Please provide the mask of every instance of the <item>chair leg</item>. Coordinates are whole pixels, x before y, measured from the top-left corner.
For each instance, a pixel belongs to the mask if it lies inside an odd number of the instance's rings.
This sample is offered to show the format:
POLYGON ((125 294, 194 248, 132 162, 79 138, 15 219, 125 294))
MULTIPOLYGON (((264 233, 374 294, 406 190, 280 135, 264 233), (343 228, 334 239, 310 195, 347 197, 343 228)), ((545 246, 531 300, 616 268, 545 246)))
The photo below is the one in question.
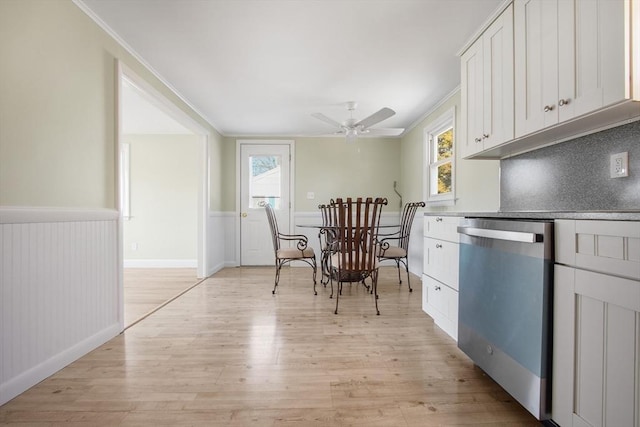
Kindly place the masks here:
POLYGON ((276 267, 275 280, 274 287, 272 291, 272 294, 275 294, 277 286, 278 286, 280 274, 280 269, 282 265, 281 263, 276 260, 276 267))
POLYGON ((336 307, 334 313, 335 314, 336 314, 337 316, 338 312, 339 296, 341 292, 342 284, 342 282, 338 281, 338 286, 337 284, 338 289, 336 293, 336 307))
POLYGON ((374 291, 374 296, 376 312, 377 315, 381 315, 378 306, 378 298, 377 287, 378 271, 376 270, 371 273, 372 283, 372 287, 374 291))
POLYGON ((412 292, 412 290, 410 282, 410 275, 408 267, 408 258, 405 263, 404 262, 407 275, 407 282, 409 290, 409 292, 412 292))
POLYGON ((398 272, 398 276, 399 284, 402 284, 401 276, 400 271, 400 260, 401 259, 397 258, 395 259, 398 272))
POLYGON ((317 268, 316 259, 314 258, 312 259, 313 275, 313 281, 314 287, 313 285, 314 295, 317 295, 316 286, 316 282, 317 268))

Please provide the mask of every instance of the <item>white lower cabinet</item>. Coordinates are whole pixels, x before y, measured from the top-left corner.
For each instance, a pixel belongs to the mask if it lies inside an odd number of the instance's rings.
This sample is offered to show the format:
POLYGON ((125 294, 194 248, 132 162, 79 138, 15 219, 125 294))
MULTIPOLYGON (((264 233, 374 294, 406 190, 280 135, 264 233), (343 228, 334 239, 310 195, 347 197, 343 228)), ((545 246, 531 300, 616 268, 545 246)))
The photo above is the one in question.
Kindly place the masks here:
POLYGON ((588 221, 556 221, 556 261, 566 265, 556 264, 554 271, 554 313, 552 419, 561 426, 593 426, 612 427, 623 426, 638 427, 640 421, 640 222, 588 221))
POLYGON ((458 291, 426 275, 423 275, 423 291, 422 295, 423 301, 422 307, 425 312, 434 319, 435 323, 449 335, 457 341, 458 307, 458 291))
POLYGON ((445 331, 449 335, 457 341, 458 319, 458 283, 459 237, 457 231, 457 226, 460 222, 461 217, 449 216, 444 217, 434 216, 425 216, 424 237, 424 258, 422 287, 423 293, 422 307, 425 312, 434 319, 435 324, 445 331))

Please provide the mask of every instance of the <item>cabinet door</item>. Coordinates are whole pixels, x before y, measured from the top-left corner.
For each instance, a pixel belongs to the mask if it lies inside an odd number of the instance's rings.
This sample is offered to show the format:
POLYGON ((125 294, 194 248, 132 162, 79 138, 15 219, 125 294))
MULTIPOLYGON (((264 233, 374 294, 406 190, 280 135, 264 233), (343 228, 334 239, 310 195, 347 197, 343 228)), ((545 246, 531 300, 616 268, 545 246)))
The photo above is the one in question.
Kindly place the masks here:
POLYGON ((514 4, 515 88, 515 138, 535 132, 558 122, 557 98, 558 94, 558 53, 557 0, 516 0, 514 4))
POLYGON ((424 238, 424 261, 423 272, 428 275, 447 285, 453 289, 458 291, 458 276, 459 252, 458 254, 459 245, 456 243, 428 238, 424 238))
POLYGON ((640 415, 640 398, 637 392, 640 388, 640 337, 638 331, 640 327, 640 281, 632 280, 556 265, 554 284, 554 299, 553 410, 553 420, 563 426, 634 426, 640 415))
POLYGON ((437 325, 453 338, 457 341, 458 309, 458 292, 430 277, 425 275, 423 278, 423 310, 432 317, 437 325))
POLYGON ((514 64, 513 41, 513 8, 511 4, 491 25, 483 34, 483 76, 484 80, 482 145, 483 149, 492 148, 514 138, 514 64))
POLYGON ((482 60, 483 49, 482 40, 478 40, 461 56, 461 84, 462 120, 465 130, 463 137, 460 143, 461 154, 463 158, 474 154, 482 150, 483 118, 483 58, 482 60))
POLYGON ((625 100, 625 55, 624 0, 586 0, 577 2, 573 1, 560 1, 558 5, 558 105, 559 121, 564 121, 596 110, 606 105, 625 100))

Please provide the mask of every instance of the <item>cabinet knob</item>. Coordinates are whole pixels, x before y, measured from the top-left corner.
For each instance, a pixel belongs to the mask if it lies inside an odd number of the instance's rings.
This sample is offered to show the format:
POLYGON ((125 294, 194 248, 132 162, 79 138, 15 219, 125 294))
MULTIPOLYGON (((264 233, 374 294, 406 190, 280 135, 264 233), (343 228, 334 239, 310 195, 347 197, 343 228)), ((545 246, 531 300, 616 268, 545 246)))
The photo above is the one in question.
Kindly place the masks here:
POLYGON ((552 105, 548 105, 544 107, 544 112, 549 112, 553 110, 554 108, 554 106, 552 105))
POLYGON ((569 104, 569 99, 560 99, 558 103, 559 106, 563 106, 569 104))
POLYGON ((442 222, 443 219, 440 217, 436 217, 435 221, 438 222, 442 222))
POLYGON ((481 142, 483 140, 480 138, 476 138, 473 140, 477 143, 481 142))
POLYGON ((439 286, 435 286, 434 290, 435 289, 437 291, 441 290, 441 287, 439 286))
POLYGON ((442 248, 442 245, 441 244, 437 244, 434 246, 438 249, 442 248))
POLYGON ((489 138, 489 134, 483 134, 483 139, 485 139, 489 138))

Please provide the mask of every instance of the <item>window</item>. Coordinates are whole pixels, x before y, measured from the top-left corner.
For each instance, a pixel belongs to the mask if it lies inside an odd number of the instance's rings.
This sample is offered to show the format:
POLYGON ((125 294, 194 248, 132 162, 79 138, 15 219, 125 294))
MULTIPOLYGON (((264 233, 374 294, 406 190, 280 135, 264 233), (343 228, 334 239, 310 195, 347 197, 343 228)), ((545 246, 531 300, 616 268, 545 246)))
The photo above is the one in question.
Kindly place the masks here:
POLYGON ((249 207, 255 209, 261 207, 266 203, 271 205, 276 210, 281 208, 281 199, 280 195, 281 183, 281 160, 279 156, 266 156, 260 155, 249 157, 251 175, 250 178, 250 194, 249 207))
POLYGON ((452 204, 455 199, 455 134, 454 130, 455 120, 455 109, 451 109, 427 127, 424 132, 425 138, 425 180, 424 187, 426 190, 425 199, 428 203, 439 204, 452 204))

